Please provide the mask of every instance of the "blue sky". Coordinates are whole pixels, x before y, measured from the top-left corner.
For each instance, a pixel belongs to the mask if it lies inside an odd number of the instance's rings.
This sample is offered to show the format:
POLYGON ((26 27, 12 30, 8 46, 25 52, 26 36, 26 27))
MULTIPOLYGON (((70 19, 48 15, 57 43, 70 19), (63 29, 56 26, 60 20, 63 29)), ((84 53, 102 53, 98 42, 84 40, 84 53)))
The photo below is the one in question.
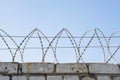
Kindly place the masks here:
POLYGON ((105 34, 109 36, 112 32, 119 30, 120 30, 120 1, 118 0, 1 0, 0 3, 0 28, 7 32, 8 34, 13 35, 27 35, 29 32, 35 28, 37 28, 39 29, 48 36, 52 36, 56 35, 58 31, 59 31, 63 28, 67 28, 74 36, 80 36, 86 31, 90 29, 98 28, 104 32, 105 34))

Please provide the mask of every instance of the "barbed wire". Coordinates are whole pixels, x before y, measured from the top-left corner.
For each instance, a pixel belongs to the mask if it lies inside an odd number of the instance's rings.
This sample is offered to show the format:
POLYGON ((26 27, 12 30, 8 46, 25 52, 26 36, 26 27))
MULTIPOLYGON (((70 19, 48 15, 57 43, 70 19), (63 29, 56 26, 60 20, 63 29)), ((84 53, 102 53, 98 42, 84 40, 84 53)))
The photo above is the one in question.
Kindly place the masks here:
MULTIPOLYGON (((27 36, 20 36, 22 35, 16 36, 11 35, 13 36, 10 37, 15 38, 25 38, 27 36)), ((74 36, 74 38, 82 38, 82 36, 74 36)), ((54 36, 45 36, 48 38, 54 38, 54 36)), ((111 38, 120 38, 120 36, 114 36, 111 38)), ((91 38, 91 36, 86 36, 83 38, 91 38)), ((33 38, 38 38, 40 37, 34 36, 30 37, 33 38)), ((63 38, 67 38, 69 37, 63 36, 60 37, 63 38)), ((105 36, 105 39, 106 38, 110 38, 110 36, 105 36)), ((1 35, 4 37, 8 37, 9 36, 1 35)), ((41 38, 46 38, 42 36, 41 36, 41 38)), ((104 37, 100 36, 100 38, 104 38, 104 37)), ((96 36, 93 38, 98 38, 96 36)), ((56 38, 58 38, 57 36, 56 38)))
POLYGON ((88 48, 101 48, 102 52, 104 56, 104 63, 109 63, 112 59, 118 63, 120 63, 116 60, 115 56, 120 48, 120 44, 117 45, 119 46, 113 45, 115 46, 111 46, 110 43, 113 38, 120 38, 120 35, 116 36, 114 35, 120 32, 120 31, 117 31, 111 34, 111 36, 105 36, 103 32, 99 29, 98 28, 91 30, 86 31, 82 36, 73 36, 71 32, 68 30, 64 28, 58 32, 55 36, 45 36, 45 34, 41 31, 38 29, 36 28, 30 32, 27 36, 11 36, 7 33, 4 30, 0 29, 0 37, 5 44, 5 46, 8 48, 3 47, 5 48, 0 48, 0 50, 9 50, 10 53, 12 58, 12 62, 15 62, 16 54, 18 54, 18 50, 19 52, 21 57, 21 61, 24 62, 24 53, 25 49, 40 49, 42 50, 41 54, 42 52, 42 60, 40 61, 45 62, 45 59, 49 49, 51 49, 54 56, 54 60, 56 64, 57 63, 59 62, 57 58, 57 52, 56 54, 57 48, 69 48, 74 49, 75 54, 76 58, 76 62, 78 63, 82 61, 83 62, 85 62, 83 58, 84 55, 88 48), (29 42, 32 38, 37 38, 40 44, 40 46, 38 47, 27 47, 27 46, 29 42), (67 38, 71 44, 71 46, 65 46, 67 47, 62 46, 58 46, 60 38, 61 39, 67 38), (97 41, 98 39, 99 46, 92 46, 90 45, 96 37, 97 41), (16 47, 15 48, 11 47, 10 48, 9 42, 5 39, 6 37, 10 39, 16 47), (23 39, 20 43, 19 45, 13 38, 23 38, 23 39), (87 38, 89 38, 89 39, 85 46, 81 45, 84 40, 82 40, 87 38), (116 48, 113 53, 111 50, 111 48, 116 48), (48 45, 49 46, 45 46, 44 41, 46 41, 48 45), (92 35, 91 36, 87 36, 88 34, 91 35, 88 33, 91 33, 92 31, 92 35), (79 39, 79 43, 77 43, 76 38, 78 38, 79 39), (37 36, 35 36, 33 35, 37 34, 37 36), (14 49, 15 51, 13 52, 12 50, 14 49), (67 36, 62 36, 62 35, 66 35, 67 36), (107 49, 107 52, 104 50, 107 49), (105 42, 103 45, 103 41, 105 42), (50 38, 52 39, 49 39, 50 38), (102 39, 104 40, 101 40, 102 39), (82 49, 84 50, 81 50, 82 49))

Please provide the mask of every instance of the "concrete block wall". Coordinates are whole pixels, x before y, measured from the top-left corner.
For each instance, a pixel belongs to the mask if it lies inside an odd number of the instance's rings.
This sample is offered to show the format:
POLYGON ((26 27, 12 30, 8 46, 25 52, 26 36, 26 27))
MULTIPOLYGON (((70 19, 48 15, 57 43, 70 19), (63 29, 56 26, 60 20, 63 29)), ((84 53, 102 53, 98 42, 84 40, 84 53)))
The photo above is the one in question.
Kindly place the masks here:
POLYGON ((0 62, 0 80, 120 80, 120 65, 116 64, 112 64, 96 63, 60 63, 56 64, 52 63, 25 63, 9 62, 0 62))

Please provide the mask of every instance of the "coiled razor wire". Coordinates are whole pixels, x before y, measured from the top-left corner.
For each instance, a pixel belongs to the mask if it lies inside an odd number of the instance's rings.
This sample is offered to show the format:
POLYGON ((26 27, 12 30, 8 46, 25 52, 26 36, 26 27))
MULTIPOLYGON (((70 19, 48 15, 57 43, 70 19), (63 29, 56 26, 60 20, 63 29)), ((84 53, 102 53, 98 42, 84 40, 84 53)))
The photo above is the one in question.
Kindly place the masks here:
POLYGON ((117 47, 116 50, 112 53, 110 49, 110 42, 112 38, 115 34, 120 32, 120 31, 117 31, 113 33, 112 34, 108 39, 108 51, 111 56, 109 57, 111 58, 107 58, 109 59, 105 62, 108 63, 109 63, 110 60, 113 59, 118 63, 119 63, 114 57, 117 52, 120 48, 120 43, 117 47))
MULTIPOLYGON (((8 49, 12 57, 12 61, 14 62, 15 56, 17 54, 13 54, 13 53, 7 42, 3 36, 2 36, 0 32, 0 36, 4 42, 8 49)), ((3 30, 1 28, 0 31, 6 35, 6 36, 10 38, 11 41, 12 39, 12 41, 17 47, 19 52, 20 52, 21 55, 21 52, 19 48, 18 47, 19 47, 13 38, 3 30)), ((21 59, 22 59, 22 58, 21 57, 21 59)))
POLYGON ((109 63, 112 59, 118 63, 119 63, 115 58, 116 53, 117 53, 120 48, 120 43, 116 48, 115 50, 112 54, 110 47, 110 42, 114 36, 116 34, 120 32, 120 31, 117 31, 111 34, 111 35, 107 40, 103 32, 99 29, 98 28, 91 30, 86 31, 81 37, 78 38, 80 38, 79 43, 78 45, 77 43, 74 36, 72 35, 70 31, 64 28, 58 32, 55 36, 56 37, 52 37, 51 36, 52 40, 47 39, 50 37, 45 36, 43 32, 36 28, 33 30, 26 36, 24 38, 19 45, 16 42, 13 38, 12 36, 11 36, 3 30, 1 28, 0 31, 0 36, 3 41, 5 44, 10 53, 12 58, 12 62, 16 61, 15 60, 16 54, 18 54, 18 50, 19 52, 21 57, 21 61, 24 62, 24 52, 30 40, 30 39, 34 37, 34 36, 32 35, 37 34, 37 37, 40 43, 40 46, 42 50, 42 60, 40 61, 45 62, 45 59, 49 49, 53 49, 52 50, 54 57, 55 63, 58 63, 57 54, 56 52, 58 47, 59 40, 62 38, 68 38, 72 46, 72 47, 74 50, 76 57, 76 62, 79 63, 80 61, 84 62, 84 61, 83 57, 86 51, 90 46, 91 42, 93 42, 93 39, 96 38, 97 38, 98 41, 102 50, 104 57, 104 63, 109 63), (81 51, 82 46, 81 45, 81 44, 83 40, 86 36, 86 35, 90 33, 91 32, 92 32, 92 36, 88 38, 90 38, 90 39, 87 44, 86 46, 85 44, 83 51, 81 51), (16 47, 15 53, 11 50, 12 49, 4 37, 8 37, 14 44, 16 47), (48 43, 48 45, 45 49, 45 46, 44 46, 42 38, 44 38, 48 43), (103 43, 101 39, 101 38, 104 39, 105 43, 103 46, 103 43), (62 37, 62 36, 64 32, 67 37, 62 37), (105 50, 104 45, 106 45, 107 49, 107 53, 105 50), (53 43, 55 43, 54 47, 53 44, 53 43), (5 36, 2 35, 4 34, 5 36), (103 36, 100 36, 101 35, 103 36))

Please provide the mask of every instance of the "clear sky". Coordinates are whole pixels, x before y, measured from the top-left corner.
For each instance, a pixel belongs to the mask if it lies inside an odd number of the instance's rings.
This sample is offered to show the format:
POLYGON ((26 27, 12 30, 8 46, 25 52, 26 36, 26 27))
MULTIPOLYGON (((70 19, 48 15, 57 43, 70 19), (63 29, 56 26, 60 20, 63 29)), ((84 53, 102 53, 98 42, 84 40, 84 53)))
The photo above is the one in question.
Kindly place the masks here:
MULTIPOLYGON (((98 28, 104 32, 105 34, 109 36, 112 32, 119 30, 120 30, 120 0, 0 0, 0 28, 7 32, 8 34, 13 35, 26 35, 35 28, 37 28, 41 30, 46 36, 52 36, 56 35, 58 31, 59 31, 63 28, 67 28, 74 36, 80 36, 86 31, 90 29, 98 28)), ((64 55, 66 52, 62 53, 60 53, 64 55)))

